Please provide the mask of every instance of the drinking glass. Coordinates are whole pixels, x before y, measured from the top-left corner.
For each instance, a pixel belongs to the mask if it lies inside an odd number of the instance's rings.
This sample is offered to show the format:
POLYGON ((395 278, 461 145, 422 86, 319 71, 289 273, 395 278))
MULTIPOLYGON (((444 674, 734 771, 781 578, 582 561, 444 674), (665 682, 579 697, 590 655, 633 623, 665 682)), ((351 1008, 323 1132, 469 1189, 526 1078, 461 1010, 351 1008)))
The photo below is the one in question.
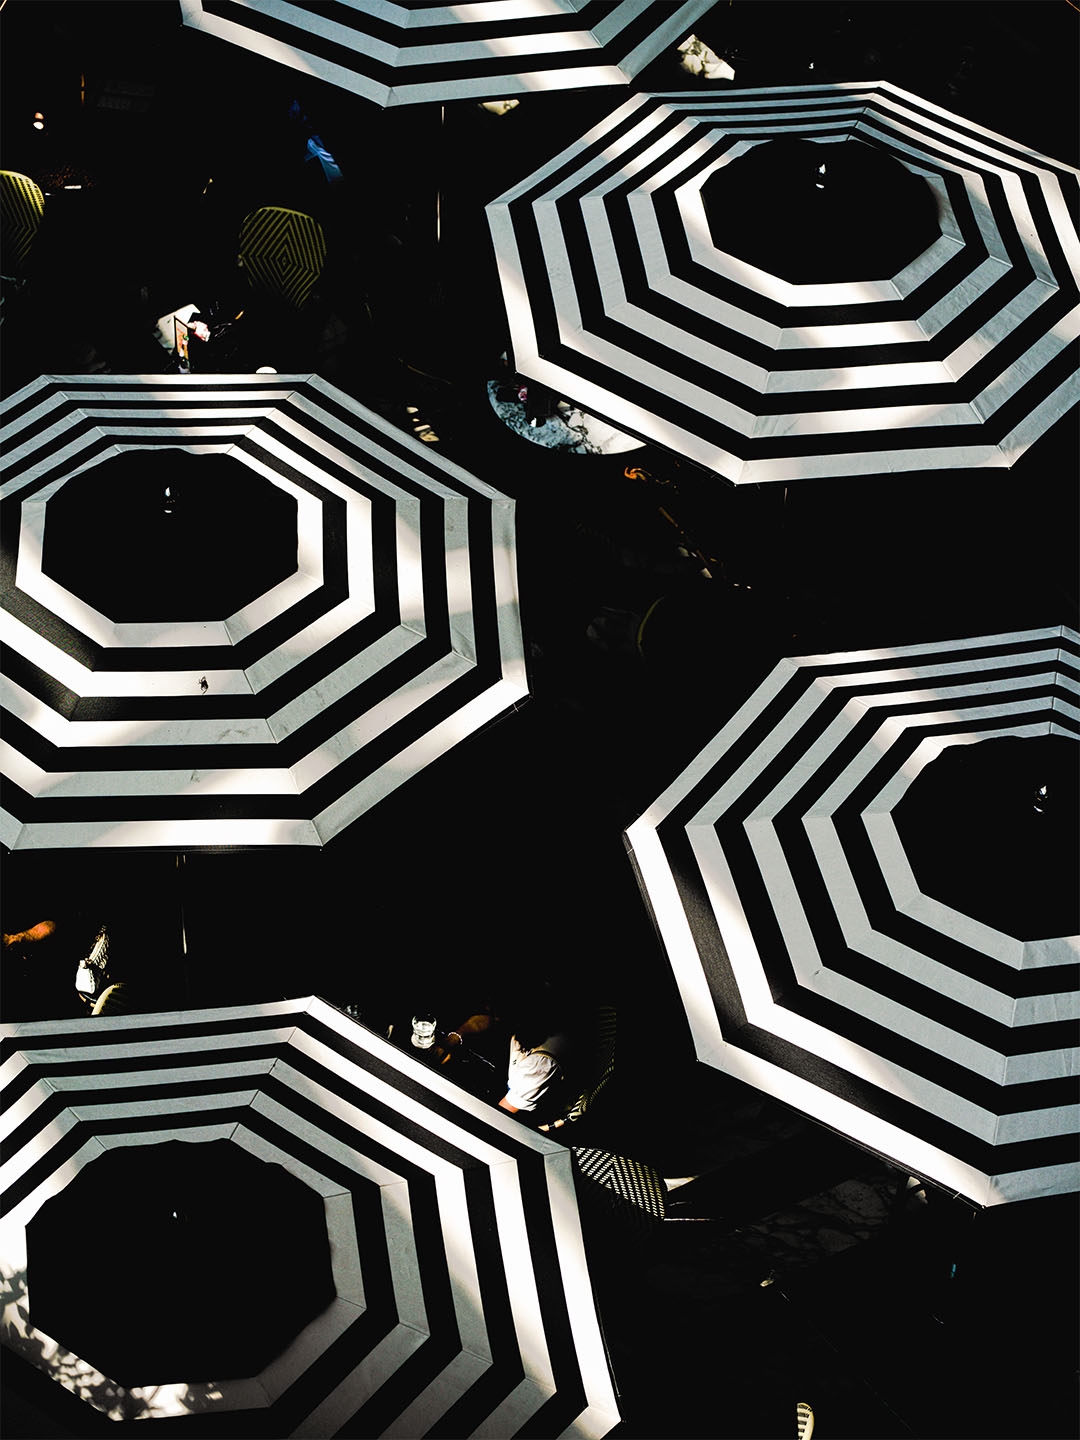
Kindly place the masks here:
POLYGON ((431 1048, 434 1043, 434 1037, 436 1026, 436 1017, 428 1013, 423 1013, 412 1016, 412 1043, 415 1047, 424 1049, 431 1048))

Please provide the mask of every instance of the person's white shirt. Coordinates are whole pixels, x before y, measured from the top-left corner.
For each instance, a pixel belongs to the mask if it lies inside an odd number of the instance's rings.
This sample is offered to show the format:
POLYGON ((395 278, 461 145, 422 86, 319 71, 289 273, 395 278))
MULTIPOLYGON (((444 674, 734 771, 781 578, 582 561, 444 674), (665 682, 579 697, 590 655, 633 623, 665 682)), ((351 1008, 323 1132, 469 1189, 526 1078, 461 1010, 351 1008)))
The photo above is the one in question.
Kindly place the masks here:
POLYGON ((511 1036, 506 1103, 516 1109, 528 1112, 536 1110, 558 1079, 561 1069, 559 1062, 554 1056, 538 1050, 525 1051, 519 1044, 516 1037, 511 1036))

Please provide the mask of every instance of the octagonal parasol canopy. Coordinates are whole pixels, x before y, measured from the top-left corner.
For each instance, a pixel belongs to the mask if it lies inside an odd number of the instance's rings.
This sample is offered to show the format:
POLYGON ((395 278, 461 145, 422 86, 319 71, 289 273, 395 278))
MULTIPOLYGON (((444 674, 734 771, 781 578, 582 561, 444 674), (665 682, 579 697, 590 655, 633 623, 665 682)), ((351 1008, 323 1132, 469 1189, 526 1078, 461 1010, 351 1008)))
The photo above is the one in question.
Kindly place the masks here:
POLYGON ((712 0, 482 0, 464 4, 415 4, 408 0, 345 0, 332 6, 311 0, 180 0, 185 24, 386 106, 512 96, 533 92, 628 83, 643 67, 688 36, 698 18, 710 9, 712 0))
POLYGON ((27 1274, 32 1278, 31 1324, 126 1387, 168 1383, 176 1377, 255 1376, 287 1349, 301 1331, 327 1308, 335 1297, 323 1196, 284 1169, 221 1139, 194 1145, 171 1139, 157 1144, 110 1147, 40 1208, 26 1229, 27 1274), (72 1248, 100 1223, 109 1231, 107 1261, 81 1284, 72 1285, 72 1248), (287 1246, 288 1258, 271 1259, 287 1246))
POLYGON ((854 83, 634 96, 572 146, 488 206, 516 370, 626 431, 661 445, 735 483, 786 482, 808 478, 1012 464, 1080 399, 1076 354, 1080 323, 1080 245, 1076 225, 1078 172, 888 84, 854 83))
MULTIPOLYGON (((117 1419, 192 1421, 198 1433, 251 1435, 254 1411, 266 1412, 257 1433, 317 1437, 339 1434, 604 1436, 620 1418, 593 1297, 577 1211, 570 1151, 486 1104, 322 1001, 309 999, 238 1008, 0 1027, 6 1154, 0 1239, 3 1342, 88 1404, 117 1419), (233 1214, 249 1211, 264 1264, 278 1280, 277 1304, 293 1323, 294 1336, 254 1374, 229 1373, 229 1356, 208 1375, 204 1352, 161 1382, 158 1356, 128 1355, 124 1364, 152 1372, 128 1385, 103 1368, 90 1338, 83 1355, 70 1338, 39 1329, 38 1258, 26 1235, 77 1185, 104 1196, 94 1177, 121 1167, 135 1191, 128 1208, 164 1206, 164 1223, 189 1230, 183 1244, 207 1250, 183 1272, 166 1267, 163 1249, 147 1255, 139 1281, 165 1293, 195 1283, 207 1305, 218 1303, 219 1246, 233 1231, 203 1195, 178 1193, 186 1167, 212 1174, 212 1150, 236 1151, 227 1169, 233 1214), (328 1239, 334 1296, 311 1319, 292 1289, 289 1269, 311 1253, 292 1234, 297 1226, 314 1231, 315 1250, 328 1239), (257 1223, 273 1192, 259 1172, 277 1170, 318 1204, 294 1209, 287 1234, 257 1223), (189 1166, 161 1162, 158 1152, 174 1147, 190 1154, 189 1166)), ((233 1324, 264 1329, 264 1317, 248 1313, 259 1292, 230 1296, 233 1324)), ((93 1275, 99 1286, 131 1283, 114 1273, 107 1245, 93 1275)), ((62 1300, 63 1278, 48 1274, 48 1319, 62 1300)), ((87 1266, 68 1262, 67 1283, 75 1291, 87 1284, 87 1266)), ((98 1234, 110 1234, 109 1217, 86 1207, 98 1234)))
POLYGON ((1080 1189, 1077 1137, 1080 1130, 1080 958, 1075 751, 1080 734, 1080 634, 1061 628, 784 660, 662 796, 627 831, 628 848, 678 982, 699 1059, 766 1091, 895 1162, 985 1205, 1080 1189), (973 749, 980 793, 948 781, 960 747, 973 749), (1006 851, 992 865, 978 864, 988 838, 1006 851), (1004 875, 1016 894, 997 895, 1004 875))
POLYGON ((518 613, 513 502, 316 377, 42 377, 3 405, 2 690, 4 740, 0 840, 12 849, 96 846, 322 845, 435 758, 528 696, 518 613))

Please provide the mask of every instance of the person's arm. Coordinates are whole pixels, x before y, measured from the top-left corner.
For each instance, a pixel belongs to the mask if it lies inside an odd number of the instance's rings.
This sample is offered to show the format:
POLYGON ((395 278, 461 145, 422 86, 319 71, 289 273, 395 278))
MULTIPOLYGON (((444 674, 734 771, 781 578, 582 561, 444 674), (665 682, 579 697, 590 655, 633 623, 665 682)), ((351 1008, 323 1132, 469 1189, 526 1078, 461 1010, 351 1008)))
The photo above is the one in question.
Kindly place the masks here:
POLYGON ((453 1033, 458 1033, 463 1037, 469 1035, 482 1033, 490 1028, 496 1018, 488 1012, 473 1015, 461 1023, 453 1033))
POLYGON ((11 934, 3 933, 3 945, 5 949, 18 944, 31 944, 48 938, 54 934, 57 927, 55 921, 45 920, 24 931, 11 934))
POLYGON ((446 1047, 441 1047, 444 1051, 440 1063, 445 1064, 455 1049, 465 1044, 466 1037, 482 1033, 489 1029, 496 1018, 488 1013, 480 1013, 471 1016, 455 1028, 447 1032, 446 1047))
POLYGON ((502 1108, 512 1114, 518 1113, 520 1108, 510 1102, 509 1092, 498 1103, 499 1107, 502 1108))

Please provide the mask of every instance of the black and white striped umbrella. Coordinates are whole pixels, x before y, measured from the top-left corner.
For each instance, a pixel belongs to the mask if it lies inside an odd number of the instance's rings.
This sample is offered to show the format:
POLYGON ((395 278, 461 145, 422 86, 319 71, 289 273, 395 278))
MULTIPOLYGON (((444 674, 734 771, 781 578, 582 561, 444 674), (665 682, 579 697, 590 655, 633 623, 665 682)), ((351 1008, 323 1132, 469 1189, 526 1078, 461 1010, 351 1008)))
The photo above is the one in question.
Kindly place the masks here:
POLYGON ((707 747, 627 832, 628 847, 679 986, 699 1059, 756 1086, 917 1173, 984 1204, 1080 1189, 1077 1026, 1080 1004, 1076 845, 1080 711, 1080 634, 1064 628, 783 660, 707 747), (977 771, 978 787, 956 784, 957 746, 977 771))
MULTIPOLYGON (((117 1418, 215 1415, 214 1435, 227 1436, 248 1411, 266 1408, 264 1435, 603 1435, 620 1420, 578 1223, 570 1151, 467 1094, 439 1073, 315 998, 230 1009, 1 1027, 6 1138, 0 1252, 4 1288, 3 1340, 87 1403, 117 1418), (233 1304, 235 1329, 245 1326, 245 1296, 222 1296, 214 1286, 223 1258, 210 1252, 200 1273, 171 1274, 149 1253, 143 1269, 107 1266, 110 1215, 91 1208, 95 1172, 108 1176, 120 1147, 139 1147, 156 1178, 167 1143, 179 1141, 198 1163, 203 1147, 229 1146, 254 1221, 269 1193, 258 1181, 261 1169, 280 1191, 285 1172, 322 1198, 314 1219, 328 1237, 334 1296, 313 1320, 298 1315, 292 1339, 256 1373, 172 1374, 122 1386, 72 1346, 35 1327, 35 1244, 27 1257, 27 1227, 47 1217, 49 1203, 77 1185, 99 1241, 96 1283, 131 1293, 128 1325, 139 1326, 143 1287, 200 1286, 204 1305, 233 1304)), ((278 1232, 264 1263, 279 1274, 279 1306, 291 1304, 290 1268, 306 1250, 300 1237, 278 1232)), ((213 1234, 212 1202, 190 1202, 207 1213, 174 1216, 213 1234)), ((88 1285, 87 1261, 67 1266, 72 1287, 88 1285)), ((221 1196, 222 1216, 236 1209, 236 1196, 221 1196)), ((153 1182, 146 1204, 169 1199, 153 1182)), ((126 1164, 130 1184, 138 1184, 139 1165, 126 1164)), ((84 1349, 92 1356, 97 1337, 88 1333, 84 1349)))
POLYGON ((3 633, 3 843, 14 848, 88 846, 322 845, 435 758, 528 696, 518 613, 513 502, 315 376, 43 377, 3 405, 3 633))
POLYGON ((310 0, 181 0, 184 23, 307 74, 351 91, 384 106, 520 95, 531 92, 626 83, 665 50, 683 40, 713 0, 495 0, 480 3, 415 5, 367 0, 344 0, 332 5, 310 0))
POLYGON ((576 143, 488 207, 517 370, 593 412, 738 484, 974 466, 1009 466, 1080 398, 1076 346, 1080 323, 1080 243, 1077 232, 1078 171, 881 82, 634 96, 576 143), (819 277, 798 263, 809 249, 825 261, 819 277), (854 258, 844 277, 832 269, 841 250, 854 258), (930 229, 911 223, 913 210, 929 212, 930 229), (861 204, 865 206, 860 236, 851 238, 861 204))

